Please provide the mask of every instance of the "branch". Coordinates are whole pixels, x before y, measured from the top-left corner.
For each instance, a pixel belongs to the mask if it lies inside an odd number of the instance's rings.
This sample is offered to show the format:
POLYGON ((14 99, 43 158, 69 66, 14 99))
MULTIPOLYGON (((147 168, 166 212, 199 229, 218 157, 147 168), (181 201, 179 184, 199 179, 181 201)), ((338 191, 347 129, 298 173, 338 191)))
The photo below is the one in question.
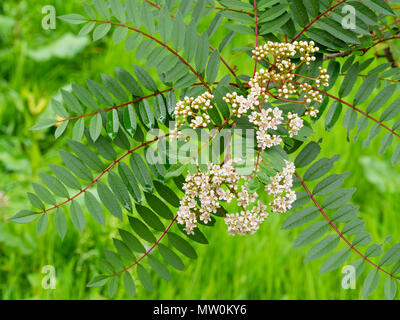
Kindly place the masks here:
MULTIPOLYGON (((393 130, 391 129, 381 122, 368 114, 347 102, 337 97, 332 95, 327 92, 314 87, 312 87, 312 89, 317 91, 340 102, 345 105, 351 108, 359 113, 375 122, 379 125, 399 138, 400 138, 400 135, 393 130)), ((300 84, 299 82, 295 81, 293 83, 300 84)))
POLYGON ((200 81, 208 90, 211 94, 213 92, 212 91, 208 84, 207 84, 199 73, 194 70, 194 69, 181 55, 166 44, 147 33, 135 28, 122 24, 110 21, 94 20, 89 20, 89 22, 104 23, 105 23, 122 27, 124 27, 141 34, 150 39, 156 42, 165 48, 173 54, 178 57, 180 61, 186 65, 191 71, 200 81))
POLYGON ((370 260, 352 245, 348 239, 339 231, 332 221, 327 215, 317 201, 314 196, 308 188, 305 183, 297 172, 295 172, 295 176, 298 178, 306 192, 307 192, 314 204, 318 209, 329 224, 344 242, 365 261, 372 265, 374 267, 383 272, 392 278, 397 279, 399 279, 397 277, 385 270, 380 267, 370 260))
POLYGON ((171 227, 176 220, 177 219, 177 215, 174 216, 174 217, 166 228, 163 232, 162 234, 153 245, 150 249, 149 249, 136 261, 132 264, 126 268, 118 272, 113 274, 112 277, 118 276, 118 275, 127 271, 135 266, 141 262, 145 257, 149 255, 152 251, 160 242, 163 238, 168 232, 171 227))
MULTIPOLYGON (((104 109, 102 110, 105 112, 127 106, 133 103, 136 103, 141 101, 152 97, 158 95, 174 90, 174 88, 170 88, 162 91, 156 92, 150 95, 138 98, 138 99, 130 101, 120 105, 118 105, 104 109)), ((99 113, 99 111, 98 111, 87 114, 84 114, 79 116, 68 118, 62 119, 58 122, 60 123, 61 122, 79 119, 82 118, 95 115, 99 113)))
MULTIPOLYGON (((236 79, 237 77, 237 76, 235 72, 232 67, 229 66, 229 65, 221 55, 219 55, 221 61, 227 68, 236 79)), ((147 4, 148 3, 159 10, 161 10, 161 7, 156 4, 151 2, 151 1, 146 0, 147 4)), ((210 45, 209 47, 211 51, 215 51, 216 49, 212 46, 210 45)), ((175 18, 175 16, 171 14, 171 17, 174 18, 175 18)))
POLYGON ((334 5, 324 12, 322 13, 313 20, 306 26, 303 29, 303 30, 292 39, 291 42, 292 43, 295 41, 305 32, 315 23, 328 13, 332 11, 337 7, 342 4, 346 2, 348 0, 343 0, 338 3, 334 5))
POLYGON ((51 211, 60 207, 70 202, 78 197, 82 194, 84 193, 91 187, 95 184, 107 173, 117 164, 123 160, 123 159, 137 150, 146 146, 154 142, 162 139, 170 135, 169 134, 169 133, 162 136, 156 138, 152 140, 146 142, 130 150, 123 155, 112 163, 104 170, 101 173, 101 174, 86 187, 80 191, 80 192, 61 203, 52 207, 41 212, 39 213, 42 214, 51 211))

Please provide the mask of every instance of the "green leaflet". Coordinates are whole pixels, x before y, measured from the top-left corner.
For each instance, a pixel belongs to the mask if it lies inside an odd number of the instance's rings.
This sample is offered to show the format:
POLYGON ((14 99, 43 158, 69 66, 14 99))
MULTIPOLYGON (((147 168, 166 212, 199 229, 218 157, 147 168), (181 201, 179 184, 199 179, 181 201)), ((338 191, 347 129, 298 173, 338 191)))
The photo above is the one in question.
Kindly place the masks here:
POLYGON ((84 197, 85 203, 88 210, 91 215, 95 220, 96 222, 100 224, 105 225, 105 218, 103 210, 100 204, 94 196, 88 191, 86 191, 84 197))
POLYGON ((288 0, 290 9, 291 9, 290 12, 293 17, 293 18, 300 27, 302 27, 308 24, 308 16, 306 8, 302 0, 288 0))
POLYGON ((128 261, 134 261, 135 259, 135 257, 130 248, 122 241, 118 239, 114 238, 113 239, 113 243, 118 253, 124 258, 128 261))
POLYGON ((312 141, 312 142, 308 143, 300 152, 296 158, 295 163, 296 168, 300 168, 305 167, 315 160, 315 159, 319 154, 321 150, 321 148, 318 143, 312 141))
MULTIPOLYGON (((128 52, 135 50, 142 42, 143 38, 143 36, 142 34, 134 33, 130 33, 125 43, 125 50, 128 52)), ((149 43, 151 42, 146 42, 149 43)))
POLYGON ((46 185, 52 192, 58 196, 66 198, 69 198, 69 194, 67 190, 61 182, 52 176, 49 175, 44 173, 41 173, 40 175, 43 181, 46 185))
POLYGON ((321 237, 329 230, 329 226, 327 221, 319 221, 308 227, 297 237, 294 243, 293 248, 299 248, 304 246, 316 240, 321 237))
POLYGON ((339 97, 342 98, 346 97, 352 90, 356 82, 358 73, 359 71, 359 63, 357 62, 351 66, 343 81, 341 86, 339 90, 339 97))
POLYGON ((43 203, 35 194, 31 193, 28 192, 27 194, 30 201, 32 205, 33 206, 37 208, 42 211, 45 211, 45 205, 43 203))
POLYGON ((329 235, 311 248, 307 255, 305 259, 305 261, 312 261, 320 258, 324 256, 329 253, 337 247, 340 241, 340 239, 338 235, 329 235))
POLYGON ((58 18, 71 24, 81 24, 86 22, 87 20, 86 18, 81 15, 77 14, 67 14, 69 15, 58 16, 58 18))
POLYGON ((334 126, 337 122, 340 116, 342 109, 342 105, 340 102, 336 101, 331 105, 331 106, 328 111, 325 120, 325 129, 326 131, 330 131, 334 126))
POLYGON ((81 208, 77 202, 73 200, 72 202, 71 200, 70 210, 71 220, 73 224, 79 232, 82 232, 85 227, 85 218, 83 212, 81 208))
POLYGON ((354 245, 352 246, 364 246, 369 244, 372 240, 372 235, 367 232, 361 232, 355 237, 352 244, 354 245))
POLYGON ((97 41, 106 36, 108 32, 109 32, 111 28, 111 24, 100 24, 94 29, 93 34, 93 41, 97 41))
POLYGON ((106 127, 106 131, 107 131, 109 137, 113 140, 117 137, 119 130, 120 124, 119 119, 118 112, 115 108, 107 113, 106 127))
POLYGON ((390 249, 385 252, 385 253, 381 258, 379 262, 380 267, 381 266, 390 265, 400 258, 400 243, 393 245, 390 249))
POLYGON ((119 100, 124 102, 128 100, 129 100, 129 98, 124 90, 121 86, 114 78, 110 76, 105 74, 101 74, 101 77, 104 84, 107 89, 113 96, 119 100))
POLYGON ((125 230, 119 229, 119 233, 124 243, 133 251, 141 253, 145 253, 146 251, 145 247, 144 247, 138 239, 129 232, 125 230))
POLYGON ((84 105, 90 109, 95 110, 97 109, 97 105, 96 102, 87 89, 81 86, 76 84, 72 84, 72 89, 75 94, 80 102, 84 105))
POLYGON ((179 207, 179 199, 176 195, 174 191, 169 188, 169 187, 158 181, 154 181, 154 186, 161 197, 170 204, 175 207, 179 207))
POLYGON ((108 287, 108 294, 110 298, 113 298, 118 290, 119 283, 118 279, 119 281, 118 277, 112 277, 110 281, 108 287))
POLYGON ((384 288, 385 295, 388 300, 393 300, 397 292, 397 281, 394 279, 390 277, 387 277, 384 288))
POLYGON ((149 191, 152 191, 153 187, 151 176, 145 163, 141 157, 141 156, 135 153, 134 152, 130 158, 130 165, 135 176, 143 187, 145 189, 149 191))
POLYGON ((108 179, 108 183, 114 194, 117 198, 123 207, 130 212, 132 212, 132 203, 130 198, 129 193, 125 185, 119 176, 113 172, 109 172, 108 179))
POLYGON ((355 96, 353 103, 353 105, 357 105, 362 103, 369 98, 370 95, 375 88, 377 84, 378 80, 378 76, 377 72, 367 76, 364 81, 363 83, 358 90, 355 96))
POLYGON ((101 133, 102 127, 102 118, 99 112, 91 119, 89 127, 90 136, 95 143, 99 137, 101 133))
POLYGON ((113 16, 117 18, 121 23, 125 23, 126 21, 126 17, 124 8, 120 1, 121 0, 110 0, 110 5, 113 16))
POLYGON ((146 269, 140 264, 138 264, 137 267, 137 271, 138 277, 143 286, 147 291, 152 292, 153 290, 153 284, 151 278, 148 273, 146 269))
POLYGON ((136 114, 132 105, 130 104, 125 108, 123 116, 123 120, 124 126, 130 136, 133 137, 135 134, 137 126, 137 121, 136 114))
POLYGON ((129 167, 124 163, 120 163, 118 167, 118 172, 122 180, 127 188, 129 192, 136 202, 140 202, 142 198, 142 195, 137 183, 136 179, 129 167))
POLYGON ((151 255, 149 255, 147 256, 149 263, 150 267, 159 275, 163 278, 169 281, 172 280, 169 270, 161 263, 158 259, 151 255))
POLYGON ((154 81, 147 72, 146 70, 141 67, 137 65, 134 65, 134 70, 135 74, 139 80, 142 85, 149 90, 153 92, 157 92, 158 90, 156 85, 154 81))
POLYGON ((57 208, 57 209, 54 215, 54 223, 57 231, 59 235, 62 240, 64 239, 67 231, 67 221, 66 219, 64 210, 61 208, 57 208))
POLYGON ((27 210, 24 210, 20 211, 16 214, 7 220, 9 221, 17 223, 28 223, 34 221, 39 215, 38 213, 33 211, 27 210))
POLYGON ((165 228, 163 224, 154 212, 148 208, 147 207, 136 204, 136 206, 135 207, 140 216, 146 223, 148 225, 154 229, 163 232, 165 228))
POLYGON ((146 200, 147 204, 160 216, 166 219, 171 219, 173 218, 173 214, 172 212, 166 204, 153 194, 148 192, 144 193, 146 200))
POLYGON ((199 73, 203 73, 205 69, 207 62, 210 49, 209 48, 209 41, 207 32, 204 32, 201 36, 198 43, 198 47, 196 52, 195 61, 196 66, 199 73))
POLYGON ((332 221, 341 222, 345 222, 350 220, 354 218, 358 213, 358 211, 359 207, 354 206, 350 204, 346 204, 335 212, 332 217, 332 221))
POLYGON ((184 265, 182 261, 179 257, 179 256, 166 246, 160 243, 158 245, 158 249, 162 257, 172 266, 178 270, 184 270, 184 265))
POLYGON ((56 201, 54 197, 52 195, 47 189, 40 185, 35 183, 32 183, 33 189, 40 199, 47 203, 52 205, 56 205, 56 201))
POLYGON ((282 229, 292 229, 298 227, 307 223, 319 216, 319 211, 317 207, 313 206, 311 206, 303 209, 294 213, 286 219, 281 228, 282 229))
POLYGON ((357 34, 352 31, 353 30, 348 29, 344 29, 340 23, 332 19, 328 18, 324 19, 322 19, 318 21, 318 25, 324 30, 331 34, 334 37, 351 44, 356 45, 360 44, 360 42, 357 37, 357 34))
POLYGON ((65 165, 76 175, 80 178, 84 180, 91 181, 93 180, 93 176, 91 172, 81 160, 69 153, 64 151, 59 151, 60 155, 65 165))
POLYGON ((334 174, 329 176, 321 181, 314 187, 313 192, 314 195, 326 195, 330 193, 340 187, 343 183, 344 179, 350 175, 350 173, 345 173, 341 174, 334 174))
POLYGON ((93 3, 97 12, 99 13, 101 17, 106 18, 108 21, 110 18, 110 14, 107 3, 103 0, 94 0, 93 3))
POLYGON ((105 250, 104 252, 107 260, 112 266, 114 269, 115 270, 121 270, 125 268, 125 265, 123 261, 119 255, 114 252, 109 250, 105 250))
POLYGON ((391 98, 393 94, 396 89, 397 85, 391 85, 382 89, 374 98, 368 106, 367 109, 367 113, 373 113, 377 111, 391 98))
POLYGON ((130 275, 129 271, 125 272, 124 273, 123 280, 124 282, 124 286, 126 290, 132 299, 133 298, 135 297, 136 289, 135 284, 133 280, 131 275, 130 275))
POLYGON ((147 100, 143 100, 139 102, 139 111, 140 119, 147 129, 153 129, 155 125, 155 119, 153 113, 153 112, 148 101, 147 100))
POLYGON ((70 141, 69 139, 68 144, 81 161, 82 161, 88 166, 91 168, 96 171, 101 171, 104 169, 104 165, 97 155, 90 149, 86 146, 79 142, 71 140, 70 141))
POLYGON ((351 252, 349 247, 345 247, 331 255, 328 259, 324 261, 323 265, 321 266, 320 273, 326 273, 334 270, 340 267, 349 257, 351 252))
POLYGON ((65 103, 66 104, 69 111, 78 114, 82 114, 84 111, 77 98, 70 92, 63 89, 60 90, 62 98, 65 103))
POLYGON ((124 27, 118 27, 114 29, 113 36, 113 40, 114 44, 117 44, 123 41, 126 37, 128 35, 129 29, 128 29, 124 27))
POLYGON ((175 234, 176 233, 169 232, 168 234, 168 238, 172 245, 178 250, 186 256, 192 259, 196 259, 197 255, 195 251, 191 245, 185 240, 181 237, 175 234))
POLYGON ((129 216, 128 215, 129 221, 129 222, 133 230, 138 236, 147 241, 151 243, 155 243, 156 239, 153 234, 143 222, 136 218, 129 216))
POLYGON ((354 235, 359 233, 363 231, 365 226, 365 221, 363 221, 359 219, 354 219, 346 224, 343 228, 342 230, 342 234, 354 235))
POLYGON ((122 211, 118 203, 118 201, 116 197, 112 191, 103 183, 99 181, 98 183, 97 181, 97 192, 99 196, 99 197, 104 205, 111 214, 116 217, 122 221, 123 217, 122 216, 122 211))
POLYGON ((323 207, 326 209, 333 209, 337 208, 341 206, 349 201, 356 190, 357 189, 354 188, 350 189, 340 189, 326 198, 323 203, 323 207))
POLYGON ((364 281, 362 291, 364 298, 367 298, 377 287, 379 283, 380 277, 380 273, 378 269, 376 268, 375 268, 371 270, 364 281))
POLYGON ((336 155, 329 159, 327 158, 323 158, 314 163, 311 167, 308 168, 304 175, 303 180, 306 181, 311 181, 316 180, 320 178, 330 171, 332 170, 334 164, 338 159, 339 157, 340 156, 336 155))
POLYGON ((143 91, 140 86, 136 80, 129 72, 124 69, 120 68, 115 68, 115 72, 119 80, 123 85, 132 95, 137 96, 142 96, 144 95, 143 91))
POLYGON ((36 228, 36 229, 38 237, 39 237, 43 234, 47 227, 48 223, 48 215, 47 213, 42 213, 37 221, 36 228))
POLYGON ((109 106, 109 105, 113 105, 113 100, 105 88, 101 85, 93 80, 87 79, 87 85, 90 92, 96 97, 100 104, 103 104, 109 106))
POLYGON ((90 281, 87 285, 87 287, 101 287, 105 285, 109 280, 110 279, 109 276, 101 275, 99 276, 97 276, 90 281))

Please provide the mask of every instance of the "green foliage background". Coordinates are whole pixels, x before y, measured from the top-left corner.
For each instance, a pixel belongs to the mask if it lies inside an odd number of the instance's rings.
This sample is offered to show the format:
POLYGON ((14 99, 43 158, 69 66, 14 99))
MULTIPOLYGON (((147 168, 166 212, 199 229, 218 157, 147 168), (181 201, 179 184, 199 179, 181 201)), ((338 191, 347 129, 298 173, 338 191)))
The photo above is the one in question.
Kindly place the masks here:
MULTIPOLYGON (((111 240, 117 231, 115 219, 107 217, 106 227, 102 227, 91 220, 80 237, 74 228, 70 227, 63 243, 57 235, 52 224, 39 239, 36 234, 35 224, 19 225, 5 222, 17 211, 30 206, 24 194, 31 189, 30 181, 38 181, 38 171, 45 172, 49 163, 58 163, 57 150, 68 135, 55 142, 52 130, 35 132, 29 130, 39 117, 45 117, 47 102, 56 94, 58 89, 74 81, 80 83, 87 78, 97 79, 100 73, 112 74, 115 66, 130 70, 135 60, 134 55, 125 52, 124 44, 114 45, 110 39, 95 43, 70 35, 64 38, 69 33, 76 34, 80 27, 57 21, 57 30, 42 30, 41 25, 43 5, 54 4, 58 15, 81 11, 80 0, 67 1, 29 0, 22 1, 4 0, 0 5, 0 253, 0 299, 106 299, 106 289, 85 287, 95 271, 98 258, 104 249, 111 247, 111 240), (57 286, 55 290, 44 290, 41 284, 43 276, 41 270, 44 265, 54 265, 57 273, 57 286)), ((155 290, 151 295, 138 285, 136 299, 361 299, 361 290, 347 290, 341 289, 341 270, 326 274, 318 274, 321 262, 303 263, 307 249, 292 249, 293 241, 300 230, 288 232, 279 229, 286 217, 275 214, 270 216, 254 236, 229 237, 221 220, 215 228, 205 228, 210 245, 205 246, 194 244, 199 257, 196 261, 188 261, 184 272, 171 271, 173 279, 170 283, 154 276, 155 290)), ((400 167, 390 167, 390 156, 393 150, 380 157, 377 152, 380 140, 376 139, 369 148, 362 149, 361 143, 353 144, 346 140, 346 130, 339 124, 328 134, 324 133, 323 122, 319 122, 315 137, 322 137, 323 156, 342 155, 334 170, 339 173, 349 171, 353 173, 345 182, 345 187, 358 186, 353 202, 360 206, 361 218, 367 222, 366 228, 376 241, 385 242, 385 235, 392 234, 395 242, 400 236, 399 214, 400 210, 400 167)), ((237 46, 254 45, 253 37, 238 36, 222 54, 229 63, 250 74, 253 68, 252 60, 234 50, 237 46)), ((382 284, 368 299, 384 297, 382 284)), ((121 299, 130 298, 121 286, 115 297, 121 299)), ((224 39, 224 27, 214 39, 224 39)), ((394 51, 397 56, 400 47, 395 46, 394 51)), ((364 59, 374 54, 372 49, 364 59)), ((367 136, 365 131, 361 136, 361 140, 367 136)))

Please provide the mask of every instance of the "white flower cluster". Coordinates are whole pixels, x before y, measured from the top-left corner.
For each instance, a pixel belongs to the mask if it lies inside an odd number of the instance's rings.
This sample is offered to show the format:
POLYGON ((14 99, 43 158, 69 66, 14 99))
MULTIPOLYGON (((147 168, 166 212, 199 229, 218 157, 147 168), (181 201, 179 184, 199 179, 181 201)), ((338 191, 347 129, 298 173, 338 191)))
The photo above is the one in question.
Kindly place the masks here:
POLYGON ((227 215, 225 221, 228 226, 228 231, 232 234, 243 234, 254 233, 258 228, 260 224, 267 216, 266 207, 260 203, 256 206, 249 210, 245 208, 255 202, 258 196, 256 193, 248 193, 247 181, 239 187, 239 183, 242 177, 237 173, 232 164, 232 161, 228 161, 223 166, 208 164, 208 171, 203 171, 197 170, 197 173, 187 175, 183 188, 185 194, 180 203, 177 220, 178 223, 185 225, 185 231, 189 234, 193 234, 199 220, 208 223, 211 217, 211 213, 216 213, 221 207, 219 201, 225 201, 229 203, 236 197, 237 203, 242 209, 241 214, 236 214, 237 219, 231 215, 227 215))
POLYGON ((289 112, 288 115, 288 122, 287 124, 290 137, 292 137, 298 134, 299 130, 303 127, 303 120, 296 114, 289 112))
POLYGON ((310 103, 314 101, 320 103, 322 103, 323 99, 322 95, 316 90, 314 90, 310 84, 306 83, 301 83, 299 86, 302 91, 304 95, 304 99, 305 103, 310 103))
POLYGON ((305 41, 296 41, 292 43, 283 43, 268 41, 267 43, 258 47, 253 50, 253 59, 258 60, 262 60, 266 58, 271 55, 274 59, 274 63, 280 71, 292 71, 296 69, 296 65, 289 58, 293 58, 298 51, 301 55, 300 60, 308 65, 309 65, 311 61, 315 61, 316 60, 315 56, 310 55, 319 51, 319 47, 315 47, 315 43, 312 41, 309 42, 305 41))
POLYGON ((223 99, 226 103, 230 103, 232 106, 232 114, 235 115, 240 118, 243 114, 245 114, 250 110, 254 110, 256 106, 260 105, 259 98, 259 97, 255 95, 250 96, 250 94, 247 98, 243 97, 245 96, 239 95, 235 92, 231 93, 228 93, 223 99))
POLYGON ((269 204, 272 208, 272 212, 278 212, 282 213, 287 211, 291 209, 293 203, 296 199, 296 193, 291 189, 293 185, 293 175, 295 172, 295 167, 293 163, 285 160, 286 167, 280 172, 276 174, 276 176, 271 179, 271 184, 267 185, 265 189, 270 195, 274 196, 274 200, 269 204))
POLYGON ((179 101, 176 105, 174 113, 176 121, 175 125, 175 129, 170 133, 171 137, 181 137, 182 132, 178 129, 186 122, 186 117, 191 117, 190 127, 194 129, 201 128, 205 128, 211 122, 210 117, 207 113, 208 110, 213 108, 210 101, 214 99, 214 97, 211 93, 206 92, 196 98, 190 97, 185 97, 183 101, 179 101))
POLYGON ((270 108, 266 109, 262 109, 261 112, 253 112, 249 117, 249 121, 254 124, 259 128, 256 133, 257 139, 258 147, 264 150, 273 146, 279 145, 282 141, 281 137, 276 135, 272 135, 268 133, 268 129, 277 130, 278 125, 282 124, 283 119, 282 112, 279 108, 275 107, 274 109, 270 108))
POLYGON ((249 210, 243 211, 239 213, 226 215, 225 222, 228 227, 228 232, 232 235, 241 235, 254 234, 258 230, 260 225, 268 216, 265 205, 258 201, 256 206, 249 210))

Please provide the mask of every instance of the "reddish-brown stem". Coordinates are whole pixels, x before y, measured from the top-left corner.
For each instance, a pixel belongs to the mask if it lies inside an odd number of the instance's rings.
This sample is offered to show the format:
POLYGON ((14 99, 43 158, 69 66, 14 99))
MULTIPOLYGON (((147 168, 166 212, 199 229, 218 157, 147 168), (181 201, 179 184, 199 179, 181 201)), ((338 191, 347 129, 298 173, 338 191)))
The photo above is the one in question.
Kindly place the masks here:
MULTIPOLYGON (((224 64, 234 77, 237 78, 237 76, 234 70, 229 65, 224 58, 220 55, 220 59, 223 64, 224 64)), ((146 0, 147 4, 148 3, 159 10, 161 10, 161 7, 156 4, 155 4, 150 1, 146 0)), ((216 49, 212 46, 211 45, 209 46, 210 50, 215 51, 216 49)), ((171 14, 171 17, 174 18, 175 18, 175 16, 171 14)))
POLYGON ((305 32, 315 23, 328 13, 332 11, 337 7, 342 4, 346 2, 348 0, 343 0, 338 3, 334 5, 324 12, 322 13, 313 20, 298 33, 291 41, 292 44, 295 41, 305 32))
POLYGON ((177 219, 177 215, 174 216, 174 217, 166 228, 163 232, 162 234, 153 245, 153 246, 146 251, 139 259, 132 264, 126 268, 118 272, 113 274, 112 277, 114 277, 118 275, 127 271, 132 268, 139 263, 147 256, 151 253, 151 251, 155 248, 168 232, 171 227, 176 220, 177 219))
POLYGON ((91 187, 95 184, 107 173, 117 164, 120 162, 129 155, 136 151, 137 150, 146 146, 150 144, 166 137, 169 136, 169 133, 162 136, 156 138, 152 140, 146 142, 130 150, 123 155, 119 158, 112 162, 106 169, 102 171, 100 175, 87 186, 75 195, 74 196, 69 198, 63 202, 48 209, 47 209, 39 213, 45 213, 58 208, 70 202, 78 197, 82 194, 84 193, 91 187))
MULTIPOLYGON (((400 80, 395 80, 383 78, 378 78, 379 80, 392 82, 395 83, 400 83, 400 80)), ((368 75, 363 74, 359 74, 356 76, 363 77, 367 77, 368 75)), ((345 76, 348 74, 343 73, 341 74, 339 75, 341 76, 345 76)))
POLYGON ((135 28, 122 24, 110 21, 94 20, 90 20, 88 21, 99 23, 105 23, 118 26, 123 27, 141 34, 150 39, 156 42, 165 48, 173 54, 178 57, 178 59, 188 67, 191 71, 200 81, 207 89, 211 94, 213 92, 212 91, 208 84, 206 83, 202 77, 180 54, 163 42, 159 40, 151 35, 145 32, 135 28))
POLYGON ((381 39, 375 43, 371 46, 367 48, 361 49, 357 49, 360 50, 363 52, 363 56, 365 54, 371 49, 377 45, 384 42, 396 39, 400 39, 400 36, 392 36, 392 37, 381 39))
MULTIPOLYGON (((118 272, 113 274, 112 277, 116 276, 129 270, 135 266, 143 260, 159 243, 168 232, 177 218, 176 214, 174 217, 162 234, 150 249, 149 249, 137 260, 132 264, 126 268, 118 272)), ((218 131, 220 131, 224 126, 228 124, 230 118, 228 118, 218 127, 218 131)), ((216 136, 214 135, 199 149, 199 153, 200 153, 202 148, 210 143, 210 141, 216 136)), ((222 210, 220 210, 223 215, 225 215, 222 210)))
POLYGON ((347 245, 365 261, 372 265, 374 267, 391 277, 396 279, 398 278, 387 271, 383 269, 370 260, 363 254, 351 244, 351 243, 338 229, 333 222, 328 216, 325 212, 324 210, 319 204, 312 193, 306 185, 305 183, 297 172, 295 172, 296 177, 298 178, 301 183, 303 188, 307 192, 314 204, 329 224, 339 236, 347 245))
MULTIPOLYGON (((332 95, 327 92, 314 87, 312 87, 312 89, 317 91, 340 102, 341 103, 349 107, 366 117, 375 122, 379 125, 399 138, 400 138, 400 135, 393 130, 391 129, 381 122, 368 114, 347 102, 343 100, 338 97, 332 95)), ((301 84, 299 82, 293 81, 297 84, 301 84)))
MULTIPOLYGON (((207 6, 205 7, 209 9, 224 10, 234 12, 244 13, 245 14, 249 15, 253 15, 253 13, 244 11, 243 10, 233 9, 225 7, 217 7, 211 6, 207 6)), ((147 3, 156 8, 159 10, 162 8, 158 5, 150 1, 146 0, 145 0, 147 3)), ((176 7, 178 7, 177 5, 176 7)))
MULTIPOLYGON (((133 103, 136 103, 154 96, 158 95, 174 90, 173 88, 172 88, 161 91, 157 92, 156 92, 150 95, 139 98, 125 103, 120 105, 118 105, 104 109, 102 110, 106 112, 111 110, 116 109, 127 106, 133 103)), ((83 118, 94 115, 99 113, 99 111, 98 111, 78 116, 64 119, 61 119, 59 122, 67 121, 72 120, 83 118)))
MULTIPOLYGON (((257 9, 257 5, 256 0, 254 0, 254 7, 255 25, 255 46, 257 49, 258 45, 258 22, 257 9)), ((254 77, 257 71, 257 67, 258 61, 259 60, 255 59, 255 64, 254 68, 253 77, 254 77)))

